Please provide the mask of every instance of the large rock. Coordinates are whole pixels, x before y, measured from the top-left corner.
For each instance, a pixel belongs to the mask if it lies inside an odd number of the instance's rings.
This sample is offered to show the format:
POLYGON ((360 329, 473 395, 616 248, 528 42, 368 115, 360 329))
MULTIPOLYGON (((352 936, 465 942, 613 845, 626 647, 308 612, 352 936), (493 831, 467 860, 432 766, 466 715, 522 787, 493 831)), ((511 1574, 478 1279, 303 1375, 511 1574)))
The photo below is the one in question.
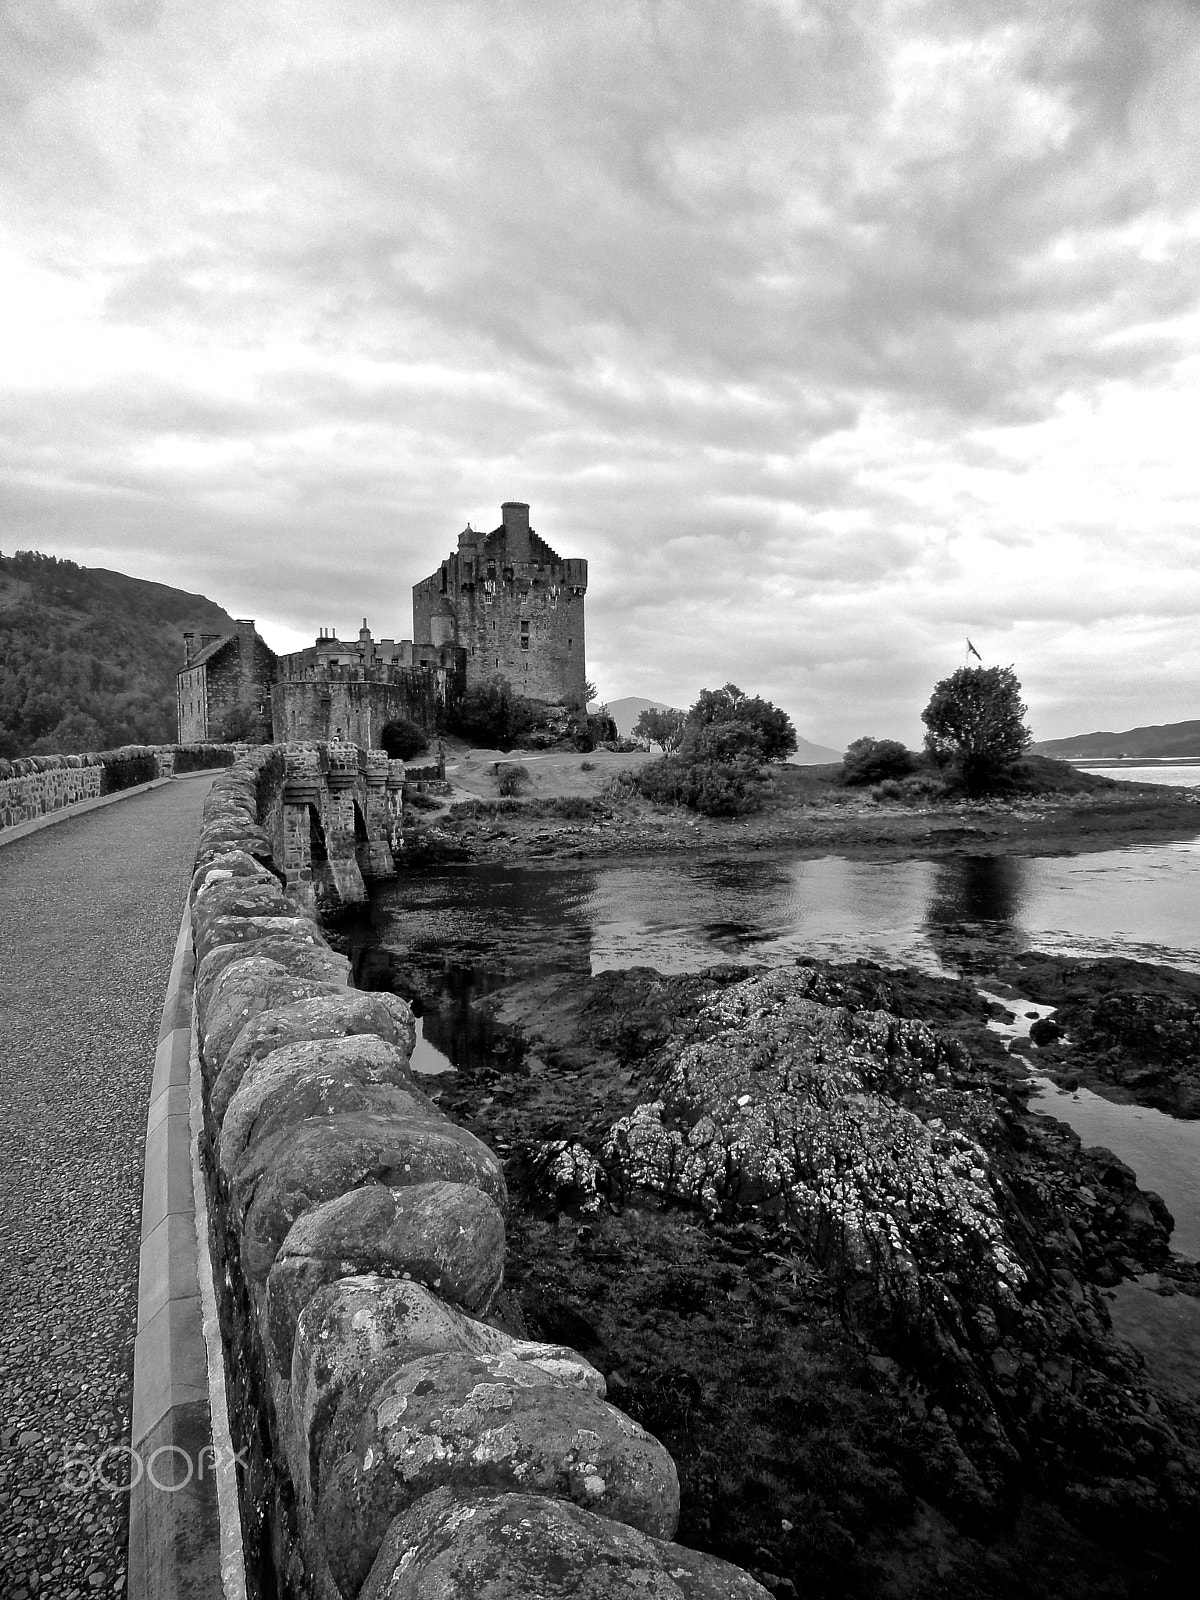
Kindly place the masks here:
MULTIPOLYGON (((284 1046, 252 1061, 219 1119, 219 1164, 230 1175, 247 1146, 263 1135, 266 1125, 300 1085, 312 1085, 317 1098, 305 1102, 310 1109, 301 1110, 289 1120, 302 1120, 322 1105, 322 1096, 336 1095, 338 1087, 387 1085, 410 1091, 415 1098, 406 1114, 433 1112, 432 1102, 415 1087, 407 1050, 370 1033, 331 1039, 307 1040, 284 1046)), ((323 1105, 323 1115, 349 1106, 335 1106, 331 1100, 323 1105)))
POLYGON ((406 1060, 410 1058, 415 1041, 415 1023, 409 1005, 393 995, 347 990, 282 1007, 256 1016, 245 1027, 223 1062, 218 1064, 209 1102, 212 1115, 220 1122, 248 1067, 282 1046, 304 1041, 373 1034, 404 1052, 406 1060))
POLYGON ((340 1457, 358 1428, 367 1399, 388 1373, 426 1354, 452 1350, 480 1354, 537 1348, 541 1364, 557 1362, 565 1378, 604 1396, 604 1379, 583 1357, 565 1347, 521 1341, 446 1304, 425 1287, 412 1282, 364 1275, 343 1278, 319 1290, 299 1316, 292 1356, 291 1379, 293 1446, 290 1455, 298 1487, 304 1495, 318 1487, 318 1467, 325 1436, 338 1412, 339 1436, 343 1443, 333 1454, 340 1457))
POLYGON ((344 1596, 358 1593, 393 1517, 433 1490, 485 1488, 522 1490, 564 1498, 658 1538, 670 1539, 678 1523, 679 1491, 674 1463, 661 1444, 608 1402, 576 1386, 562 1385, 553 1364, 546 1371, 534 1356, 509 1350, 483 1356, 449 1352, 422 1357, 391 1375, 371 1396, 352 1449, 322 1474, 316 1523, 329 1567, 344 1596))
POLYGON ((362 1600, 770 1600, 769 1592, 741 1570, 714 1557, 654 1539, 629 1526, 595 1514, 569 1502, 527 1493, 482 1492, 462 1496, 443 1488, 424 1498, 393 1521, 361 1593, 362 1600))
MULTIPOLYGON (((922 1275, 933 1271, 980 1281, 989 1299, 1015 1300, 1028 1276, 1006 1234, 1001 1196, 986 1153, 972 1133, 935 1114, 942 1106, 953 1115, 956 1103, 945 1091, 951 1050, 922 1023, 817 1004, 806 997, 806 976, 784 968, 734 984, 715 995, 698 1016, 700 1039, 680 1050, 657 1098, 613 1124, 605 1159, 626 1186, 647 1188, 698 1205, 712 1215, 723 1211, 777 1216, 799 1231, 833 1271, 867 1275, 897 1312, 914 1304, 922 1275), (907 1103, 919 1095, 927 1108, 923 1115, 907 1103)), ((990 1124, 995 1111, 967 1104, 966 1110, 990 1124)))
POLYGON ((247 1023, 257 1014, 299 1001, 336 993, 341 986, 314 979, 294 976, 279 963, 248 955, 228 967, 215 981, 207 993, 198 997, 199 1028, 201 1052, 211 1075, 225 1061, 233 1044, 247 1023))
POLYGON ((254 1145, 235 1172, 231 1187, 233 1206, 242 1224, 241 1245, 243 1270, 250 1283, 263 1283, 289 1228, 305 1211, 364 1184, 374 1183, 397 1187, 439 1179, 468 1184, 485 1192, 503 1209, 507 1199, 501 1164, 490 1149, 464 1129, 446 1120, 349 1113, 304 1121, 254 1145))
POLYGON ((339 986, 350 986, 350 962, 348 957, 332 950, 318 937, 297 931, 284 934, 268 935, 249 944, 235 943, 211 948, 196 972, 196 993, 203 1001, 216 980, 229 966, 252 955, 259 959, 274 961, 294 976, 310 978, 339 986))
MULTIPOLYGON (((260 1143, 270 1142, 275 1136, 304 1123, 363 1115, 379 1119, 398 1119, 445 1123, 447 1118, 416 1086, 362 1082, 352 1074, 294 1075, 287 1084, 276 1084, 269 1109, 261 1116, 252 1119, 243 1149, 236 1151, 237 1124, 227 1142, 222 1134, 219 1165, 230 1182, 249 1152, 260 1143)), ((236 1095, 225 1123, 237 1107, 236 1095)))
POLYGON ((400 1189, 372 1186, 355 1190, 306 1213, 289 1230, 267 1280, 267 1317, 273 1361, 280 1372, 289 1372, 298 1317, 319 1288, 341 1277, 366 1273, 411 1279, 429 1286, 444 1300, 477 1315, 485 1314, 502 1284, 506 1230, 496 1203, 472 1186, 438 1181, 400 1189))

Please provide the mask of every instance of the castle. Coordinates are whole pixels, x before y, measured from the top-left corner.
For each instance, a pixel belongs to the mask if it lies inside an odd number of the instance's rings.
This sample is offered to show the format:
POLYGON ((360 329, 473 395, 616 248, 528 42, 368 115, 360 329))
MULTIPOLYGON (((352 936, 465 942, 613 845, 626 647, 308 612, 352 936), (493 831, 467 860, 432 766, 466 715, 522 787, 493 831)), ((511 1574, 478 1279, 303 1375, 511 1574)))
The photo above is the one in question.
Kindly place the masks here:
POLYGON ((499 677, 519 696, 548 704, 583 709, 585 697, 584 599, 587 586, 587 561, 561 557, 529 526, 529 505, 511 500, 502 504, 502 522, 489 533, 465 528, 456 549, 433 575, 413 585, 413 640, 373 639, 365 618, 356 641, 344 641, 323 630, 310 648, 277 658, 255 633, 253 621, 240 620, 234 635, 202 638, 200 652, 193 653, 194 636, 185 636, 185 662, 177 678, 179 739, 182 744, 218 737, 229 706, 240 704, 270 711, 271 737, 278 742, 343 738, 367 748, 378 747, 386 724, 404 719, 432 732, 441 708, 451 708, 466 693, 499 677))
POLYGON ((457 551, 442 562, 439 570, 413 588, 414 643, 419 647, 460 646, 465 652, 465 682, 468 690, 501 676, 516 693, 539 702, 583 707, 585 675, 584 599, 587 586, 587 561, 562 558, 530 528, 528 504, 509 500, 502 505, 502 524, 488 533, 467 528, 459 535, 457 551))

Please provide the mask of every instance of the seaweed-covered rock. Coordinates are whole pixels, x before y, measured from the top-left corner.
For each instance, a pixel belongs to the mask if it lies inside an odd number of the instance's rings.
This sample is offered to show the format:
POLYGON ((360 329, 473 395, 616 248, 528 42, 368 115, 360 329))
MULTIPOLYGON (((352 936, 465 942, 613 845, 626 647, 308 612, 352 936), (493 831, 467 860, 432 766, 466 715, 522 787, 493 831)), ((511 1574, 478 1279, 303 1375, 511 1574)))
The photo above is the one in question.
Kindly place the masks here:
POLYGON ((505 1232, 502 1214, 494 1202, 475 1187, 436 1181, 398 1189, 376 1186, 362 1187, 305 1213, 288 1232, 267 1280, 267 1322, 273 1359, 279 1372, 290 1370, 296 1323, 306 1304, 323 1285, 341 1277, 369 1273, 386 1277, 410 1278, 431 1288, 445 1301, 477 1315, 485 1314, 503 1282, 505 1232))
POLYGON ((714 1557, 649 1537, 640 1531, 567 1502, 526 1493, 483 1492, 462 1496, 441 1488, 393 1520, 361 1595, 363 1600, 571 1600, 769 1600, 768 1591, 741 1570, 714 1557))
POLYGON ((388 1044, 396 1046, 410 1059, 415 1040, 415 1024, 410 1007, 404 1001, 387 994, 368 994, 348 989, 264 1011, 249 1021, 224 1059, 210 1068, 202 1059, 208 1077, 215 1076, 210 1097, 210 1111, 219 1124, 249 1065, 288 1044, 361 1035, 375 1035, 388 1044))
POLYGON ((436 1488, 505 1488, 552 1494, 666 1540, 674 1533, 678 1519, 678 1484, 673 1462, 660 1443, 605 1400, 562 1379, 557 1362, 543 1368, 536 1352, 508 1350, 482 1356, 448 1352, 422 1357, 395 1372, 380 1385, 368 1403, 352 1449, 322 1473, 317 1522, 330 1568, 344 1595, 354 1596, 367 1574, 393 1516, 436 1488))
POLYGON ((465 1183, 478 1188, 503 1208, 507 1198, 502 1168, 494 1153, 466 1130, 444 1119, 353 1113, 317 1118, 284 1129, 253 1146, 235 1172, 230 1190, 234 1209, 241 1222, 242 1269, 250 1283, 263 1282, 291 1225, 306 1211, 366 1183, 400 1186, 437 1180, 465 1183))
POLYGON ((856 1014, 809 1000, 803 978, 785 968, 746 980, 715 995, 699 1015, 697 1039, 678 1052, 656 1098, 614 1124, 605 1155, 625 1184, 699 1204, 708 1212, 752 1210, 778 1217, 812 1239, 826 1258, 872 1275, 899 1306, 909 1303, 917 1290, 918 1261, 972 1276, 981 1271, 993 1278, 995 1294, 1015 1296, 1026 1276, 1006 1238, 986 1153, 970 1132, 935 1115, 921 1115, 904 1102, 920 1087, 935 1111, 949 1076, 949 1049, 924 1025, 877 1012, 856 1014))

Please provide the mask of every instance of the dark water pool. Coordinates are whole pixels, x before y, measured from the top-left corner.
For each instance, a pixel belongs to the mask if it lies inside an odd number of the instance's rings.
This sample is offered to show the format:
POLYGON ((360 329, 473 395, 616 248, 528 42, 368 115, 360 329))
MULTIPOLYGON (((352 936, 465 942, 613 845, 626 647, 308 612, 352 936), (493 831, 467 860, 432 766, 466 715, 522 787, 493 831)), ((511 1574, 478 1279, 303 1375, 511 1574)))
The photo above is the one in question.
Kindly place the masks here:
POLYGON ((659 858, 631 865, 547 868, 468 866, 407 874, 375 895, 371 938, 382 948, 402 952, 417 944, 443 947, 490 964, 499 955, 508 966, 563 967, 587 973, 645 963, 666 972, 693 970, 724 960, 788 960, 805 953, 838 960, 861 956, 936 972, 952 969, 964 935, 1008 949, 1035 948, 1065 954, 1126 956, 1200 970, 1200 844, 1197 840, 1067 857, 961 856, 931 861, 867 861, 835 856, 807 859, 777 855, 710 859, 659 858))

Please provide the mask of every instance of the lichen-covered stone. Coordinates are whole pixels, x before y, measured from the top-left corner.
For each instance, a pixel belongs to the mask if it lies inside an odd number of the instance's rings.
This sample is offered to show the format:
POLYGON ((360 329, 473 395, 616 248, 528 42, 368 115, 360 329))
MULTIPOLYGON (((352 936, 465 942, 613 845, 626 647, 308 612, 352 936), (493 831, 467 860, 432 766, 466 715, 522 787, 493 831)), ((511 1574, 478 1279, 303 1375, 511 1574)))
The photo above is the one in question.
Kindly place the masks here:
POLYGON ((238 917, 296 917, 298 905, 278 887, 258 879, 234 878, 210 882, 192 906, 192 927, 197 961, 203 960, 215 943, 228 941, 215 939, 212 929, 219 919, 238 917))
POLYGON ((243 1028, 257 1014, 299 1001, 336 993, 341 986, 314 979, 294 976, 279 963, 247 955, 229 967, 215 980, 208 992, 197 997, 201 1051, 210 1074, 219 1069, 243 1028))
POLYGON ((371 1034, 400 1049, 409 1060, 415 1041, 415 1023, 408 1003, 392 995, 345 990, 263 1012, 248 1023, 222 1063, 218 1063, 210 1097, 210 1111, 219 1124, 249 1065, 280 1048, 295 1043, 371 1034))
POLYGON ((385 1379, 370 1399, 352 1449, 323 1473, 316 1522, 330 1570, 345 1597, 357 1594, 393 1517, 436 1488, 522 1490, 564 1498, 661 1539, 671 1538, 678 1523, 679 1491, 674 1462, 660 1443, 611 1404, 589 1392, 561 1384, 553 1366, 548 1371, 533 1357, 508 1350, 485 1356, 446 1352, 420 1358, 385 1379))
POLYGON ((269 1275, 267 1285, 267 1319, 272 1356, 278 1371, 289 1372, 297 1319, 317 1290, 340 1277, 366 1273, 414 1279, 435 1291, 441 1299, 477 1315, 486 1313, 503 1279, 505 1236, 503 1217, 493 1200, 471 1186, 437 1181, 399 1189, 374 1186, 358 1189, 305 1213, 289 1230, 269 1275))
POLYGON ((480 1492, 465 1496, 444 1488, 426 1496, 393 1521, 361 1593, 361 1600, 770 1600, 769 1592, 741 1570, 714 1557, 650 1537, 636 1529, 566 1502, 528 1493, 480 1492))
POLYGON ((203 932, 203 949, 197 949, 197 959, 201 966, 219 951, 234 951, 229 960, 257 952, 251 948, 265 941, 285 938, 310 948, 328 948, 317 924, 307 917, 298 913, 295 906, 289 905, 287 915, 217 916, 205 922, 203 932))
MULTIPOLYGON (((432 1103, 416 1089, 407 1050, 370 1033, 290 1043, 250 1062, 228 1104, 215 1119, 220 1127, 219 1164, 230 1173, 247 1146, 262 1134, 265 1121, 273 1115, 281 1099, 299 1085, 311 1082, 330 1087, 336 1084, 387 1085, 417 1094, 422 1111, 433 1111, 432 1103)), ((299 1120, 313 1113, 301 1110, 299 1120)))
POLYGON ((306 1495, 318 1486, 318 1465, 325 1435, 346 1395, 345 1415, 339 1414, 339 1433, 348 1442, 358 1427, 367 1399, 385 1375, 423 1355, 452 1350, 474 1353, 537 1349, 541 1363, 557 1363, 564 1379, 604 1396, 604 1379, 583 1357, 565 1347, 523 1342, 454 1308, 417 1283, 364 1275, 343 1278, 317 1291, 298 1319, 291 1366, 292 1424, 295 1433, 289 1454, 300 1491, 306 1495), (347 1391, 368 1372, 377 1375, 369 1390, 347 1396, 347 1391))
POLYGON ((332 950, 320 940, 290 933, 282 935, 267 936, 250 944, 221 945, 211 949, 198 968, 196 975, 196 994, 204 998, 221 973, 234 963, 250 956, 275 962, 293 975, 317 980, 339 986, 350 986, 350 963, 347 957, 332 950))
POLYGON ((231 1192, 235 1213, 241 1221, 242 1268, 249 1282, 263 1283, 290 1226, 311 1208, 369 1182, 397 1187, 439 1179, 469 1184, 487 1193, 502 1209, 507 1200, 502 1168, 494 1153, 457 1124, 428 1117, 379 1116, 363 1112, 310 1119, 254 1144, 234 1173, 231 1192))
POLYGON ((445 1121, 444 1115, 415 1084, 368 1080, 356 1070, 336 1071, 309 1073, 295 1071, 268 1079, 256 1076, 248 1091, 246 1078, 230 1105, 219 1141, 218 1159, 222 1172, 231 1181, 248 1150, 286 1129, 308 1121, 361 1113, 381 1117, 445 1121), (262 1089, 266 1101, 256 1110, 253 1104, 256 1089, 262 1089))
POLYGON ((195 869, 189 889, 189 899, 194 901, 204 890, 209 883, 225 882, 236 879, 258 882, 270 887, 279 887, 279 879, 263 861, 242 850, 230 849, 213 856, 195 869))

